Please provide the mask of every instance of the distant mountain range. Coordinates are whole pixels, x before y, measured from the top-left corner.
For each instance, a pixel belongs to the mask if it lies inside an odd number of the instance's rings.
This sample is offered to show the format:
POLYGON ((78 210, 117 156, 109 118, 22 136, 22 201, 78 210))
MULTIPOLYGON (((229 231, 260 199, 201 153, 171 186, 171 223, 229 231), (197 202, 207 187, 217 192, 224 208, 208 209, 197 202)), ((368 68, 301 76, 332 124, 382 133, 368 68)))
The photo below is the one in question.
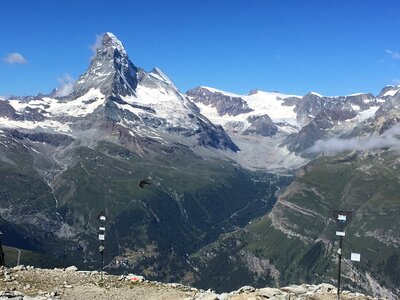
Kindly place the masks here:
POLYGON ((202 85, 183 94, 159 68, 147 72, 132 63, 122 43, 111 33, 104 33, 101 45, 87 70, 69 90, 56 89, 47 95, 13 97, 0 101, 0 228, 4 233, 4 243, 42 253, 44 266, 73 263, 89 268, 99 268, 96 215, 103 209, 108 216, 105 258, 109 272, 142 272, 147 278, 177 281, 228 290, 247 284, 286 284, 305 281, 322 282, 334 278, 336 244, 331 216, 333 209, 351 209, 355 217, 348 230, 365 250, 365 264, 354 265, 347 261, 346 285, 396 300, 400 278, 399 237, 399 202, 395 197, 400 178, 398 174, 400 122, 400 86, 387 86, 376 96, 369 93, 330 97, 311 92, 303 96, 255 90, 246 95, 238 95, 202 85), (150 185, 138 186, 144 178, 150 185))

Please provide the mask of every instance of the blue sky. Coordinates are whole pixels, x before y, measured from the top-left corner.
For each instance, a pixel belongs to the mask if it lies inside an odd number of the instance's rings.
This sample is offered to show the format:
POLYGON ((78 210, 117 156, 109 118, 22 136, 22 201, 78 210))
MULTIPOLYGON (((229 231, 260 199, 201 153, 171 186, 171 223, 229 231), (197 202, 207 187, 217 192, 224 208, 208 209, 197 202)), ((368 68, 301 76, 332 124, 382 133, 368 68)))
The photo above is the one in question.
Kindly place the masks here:
POLYGON ((24 95, 50 92, 67 75, 75 79, 86 70, 92 56, 90 45, 94 43, 97 35, 107 31, 113 32, 123 43, 134 64, 148 71, 157 65, 172 79, 182 92, 202 84, 237 93, 246 93, 253 89, 291 93, 302 95, 310 91, 315 91, 325 95, 340 95, 361 92, 378 93, 382 87, 388 84, 400 84, 400 40, 398 32, 400 25, 400 1, 396 0, 207 0, 172 0, 132 1, 74 0, 63 1, 49 0, 15 0, 0 2, 0 96, 24 95))

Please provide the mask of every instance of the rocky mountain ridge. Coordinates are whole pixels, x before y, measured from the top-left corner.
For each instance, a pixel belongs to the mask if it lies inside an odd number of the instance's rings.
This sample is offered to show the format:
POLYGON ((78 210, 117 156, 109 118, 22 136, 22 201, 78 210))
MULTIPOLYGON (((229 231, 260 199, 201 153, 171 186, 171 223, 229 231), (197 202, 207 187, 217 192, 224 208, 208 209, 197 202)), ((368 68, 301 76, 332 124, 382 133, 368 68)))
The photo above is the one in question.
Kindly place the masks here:
MULTIPOLYGON (((353 131, 368 120, 374 118, 375 114, 379 115, 389 105, 397 96, 400 89, 398 86, 388 86, 383 88, 379 95, 375 96, 370 93, 362 94, 362 93, 343 96, 328 97, 311 92, 302 97, 277 93, 268 93, 260 91, 254 91, 247 95, 237 95, 212 88, 200 87, 190 90, 185 94, 198 105, 202 113, 215 123, 221 125, 235 139, 247 140, 247 135, 260 137, 260 140, 269 140, 276 148, 287 147, 290 152, 307 156, 307 150, 313 146, 317 141, 332 137, 351 136, 353 131)), ((386 126, 379 134, 390 127, 386 126)))

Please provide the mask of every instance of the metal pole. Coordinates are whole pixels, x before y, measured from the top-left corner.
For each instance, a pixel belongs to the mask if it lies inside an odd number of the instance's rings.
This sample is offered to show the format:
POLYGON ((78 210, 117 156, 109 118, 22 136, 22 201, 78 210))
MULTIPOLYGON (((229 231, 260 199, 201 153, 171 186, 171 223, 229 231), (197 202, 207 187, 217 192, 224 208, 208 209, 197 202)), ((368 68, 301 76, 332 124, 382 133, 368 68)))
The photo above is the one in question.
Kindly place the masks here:
MULTIPOLYGON (((104 261, 104 251, 101 251, 101 258, 102 262, 101 267, 101 281, 103 284, 103 277, 104 261)), ((101 246, 104 247, 104 242, 102 239, 101 244, 101 246)))
POLYGON ((5 257, 4 253, 1 240, 1 236, 0 239, 0 266, 5 266, 5 262, 4 255, 5 257))
POLYGON ((21 265, 20 264, 21 250, 17 248, 16 249, 18 253, 17 260, 17 266, 21 265))
POLYGON ((340 238, 338 254, 339 261, 338 262, 338 271, 337 288, 337 300, 340 300, 340 293, 341 275, 341 262, 343 247, 343 236, 340 236, 340 238))

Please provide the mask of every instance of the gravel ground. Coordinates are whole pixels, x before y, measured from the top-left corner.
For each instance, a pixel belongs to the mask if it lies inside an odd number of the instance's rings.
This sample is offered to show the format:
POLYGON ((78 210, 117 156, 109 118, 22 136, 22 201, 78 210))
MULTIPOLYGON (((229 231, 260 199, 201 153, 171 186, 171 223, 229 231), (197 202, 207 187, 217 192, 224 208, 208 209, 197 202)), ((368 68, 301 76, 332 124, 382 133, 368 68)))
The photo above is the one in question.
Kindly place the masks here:
MULTIPOLYGON (((104 275, 103 281, 100 272, 78 271, 74 266, 64 269, 42 269, 21 266, 9 269, 0 267, 0 300, 10 299, 19 300, 53 300, 57 299, 74 300, 80 299, 87 300, 108 300, 112 299, 119 300, 125 299, 140 300, 259 300, 263 299, 278 300, 293 300, 297 299, 308 300, 336 300, 336 288, 328 284, 291 286, 280 288, 266 288, 258 289, 248 286, 243 287, 238 290, 229 293, 217 294, 211 291, 205 291, 174 283, 167 284, 146 280, 134 275, 122 276, 104 275), (133 282, 131 278, 139 279, 139 281, 133 282)), ((344 291, 341 297, 342 300, 369 300, 378 299, 360 294, 344 291)))

